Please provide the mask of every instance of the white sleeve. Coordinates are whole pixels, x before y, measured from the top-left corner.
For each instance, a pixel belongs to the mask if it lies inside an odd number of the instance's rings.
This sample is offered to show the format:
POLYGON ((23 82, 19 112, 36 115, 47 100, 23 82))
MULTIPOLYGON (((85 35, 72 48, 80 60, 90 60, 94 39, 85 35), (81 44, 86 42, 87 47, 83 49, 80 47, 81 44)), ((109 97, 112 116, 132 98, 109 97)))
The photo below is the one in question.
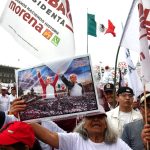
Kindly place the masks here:
POLYGON ((73 150, 76 144, 78 136, 78 133, 58 133, 59 139, 59 149, 64 150, 73 150))
POLYGON ((118 144, 118 148, 121 150, 132 150, 123 140, 119 138, 117 142, 118 144))
MULTIPOLYGON (((64 130, 60 128, 57 124, 52 121, 46 120, 42 120, 41 123, 41 125, 51 131, 56 132, 66 132, 64 130)), ((42 150, 52 150, 52 147, 50 145, 46 144, 39 140, 39 142, 42 148, 42 150)))
POLYGON ((20 120, 13 115, 9 115, 5 114, 5 121, 3 126, 4 126, 9 123, 16 121, 18 121, 20 120))
POLYGON ((66 132, 61 128, 57 125, 57 124, 52 121, 42 121, 41 124, 42 126, 50 130, 50 131, 57 132, 66 132))

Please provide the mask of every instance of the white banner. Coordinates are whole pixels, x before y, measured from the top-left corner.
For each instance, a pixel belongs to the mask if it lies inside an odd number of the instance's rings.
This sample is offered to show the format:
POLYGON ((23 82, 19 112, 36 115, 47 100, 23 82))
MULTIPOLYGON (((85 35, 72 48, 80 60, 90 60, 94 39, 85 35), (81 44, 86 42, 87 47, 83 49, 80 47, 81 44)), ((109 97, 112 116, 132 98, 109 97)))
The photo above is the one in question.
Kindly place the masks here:
POLYGON ((142 0, 139 0, 139 6, 138 4, 139 13, 140 29, 140 38, 139 36, 140 42, 140 55, 142 70, 143 81, 145 82, 149 82, 150 80, 150 68, 149 70, 150 62, 150 56, 149 52, 150 48, 150 1, 148 2, 147 0, 143 0, 143 2, 142 4, 142 0))
POLYGON ((131 13, 129 15, 129 20, 127 20, 127 24, 125 32, 123 38, 121 45, 121 46, 131 50, 134 51, 135 51, 139 52, 140 48, 139 39, 139 19, 137 5, 139 4, 135 1, 137 0, 135 0, 133 7, 131 10, 131 13))
MULTIPOLYGON (((51 61, 73 56, 75 55, 74 38, 72 22, 69 4, 68 0, 40 0, 8 0, 8 1, 2 15, 0 22, 1 24, 7 31, 11 33, 16 40, 21 43, 26 50, 28 50, 35 56, 44 62, 51 61)), ((9 40, 8 43, 9 45, 9 40)))
POLYGON ((136 68, 133 63, 130 55, 130 52, 127 48, 125 51, 126 58, 126 62, 128 67, 128 86, 132 88, 134 92, 135 96, 136 97, 137 97, 144 91, 142 83, 137 73, 136 68))
POLYGON ((144 83, 150 81, 150 70, 148 69, 150 64, 150 56, 149 52, 150 48, 150 1, 144 0, 143 1, 139 0, 139 3, 136 3, 136 0, 134 0, 134 4, 130 14, 129 13, 129 18, 128 22, 123 39, 121 45, 122 46, 131 50, 133 50, 138 51, 141 59, 142 72, 143 80, 144 83))

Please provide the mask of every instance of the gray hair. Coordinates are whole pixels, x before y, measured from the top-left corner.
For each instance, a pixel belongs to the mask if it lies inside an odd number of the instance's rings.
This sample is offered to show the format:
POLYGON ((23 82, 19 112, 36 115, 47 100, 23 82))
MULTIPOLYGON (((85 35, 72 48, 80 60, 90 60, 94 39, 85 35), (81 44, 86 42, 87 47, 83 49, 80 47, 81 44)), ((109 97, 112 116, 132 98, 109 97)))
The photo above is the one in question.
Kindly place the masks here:
MULTIPOLYGON (((111 144, 116 143, 116 142, 118 138, 117 132, 116 134, 115 131, 111 128, 109 123, 106 117, 105 116, 106 125, 107 123, 107 128, 104 135, 104 142, 107 144, 111 144)), ((90 137, 88 137, 88 133, 86 129, 84 128, 85 120, 84 118, 76 127, 74 130, 74 132, 76 132, 80 134, 84 140, 86 140, 90 137)))

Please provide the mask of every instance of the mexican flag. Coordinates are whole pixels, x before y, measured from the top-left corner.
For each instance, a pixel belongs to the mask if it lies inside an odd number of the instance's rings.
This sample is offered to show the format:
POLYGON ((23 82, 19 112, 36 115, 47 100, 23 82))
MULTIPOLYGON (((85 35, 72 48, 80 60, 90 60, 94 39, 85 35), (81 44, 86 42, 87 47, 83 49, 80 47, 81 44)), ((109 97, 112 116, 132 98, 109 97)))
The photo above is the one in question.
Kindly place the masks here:
POLYGON ((113 35, 114 38, 116 35, 115 30, 114 32, 115 28, 115 27, 110 19, 108 19, 108 24, 106 25, 102 24, 98 24, 97 26, 97 22, 95 20, 95 15, 91 14, 87 14, 87 34, 92 36, 97 37, 98 32, 103 32, 104 34, 104 35, 109 33, 113 35))

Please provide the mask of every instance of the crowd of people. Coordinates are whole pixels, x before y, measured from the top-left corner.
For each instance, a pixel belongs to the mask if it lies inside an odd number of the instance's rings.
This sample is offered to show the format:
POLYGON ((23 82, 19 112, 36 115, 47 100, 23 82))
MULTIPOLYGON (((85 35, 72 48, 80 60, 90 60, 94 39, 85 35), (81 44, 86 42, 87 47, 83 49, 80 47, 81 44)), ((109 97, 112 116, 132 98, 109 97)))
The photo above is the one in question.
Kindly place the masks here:
POLYGON ((98 93, 100 96, 99 98, 101 105, 99 105, 99 112, 93 114, 91 113, 87 113, 79 118, 66 118, 62 120, 39 120, 35 122, 31 121, 27 123, 19 121, 19 116, 18 114, 26 109, 27 105, 26 101, 24 99, 14 97, 13 101, 9 100, 9 104, 6 108, 5 102, 7 102, 6 95, 9 97, 6 93, 7 93, 7 89, 1 88, 0 111, 0 149, 13 150, 41 150, 51 150, 55 149, 68 150, 93 150, 108 149, 112 150, 116 149, 121 150, 142 150, 144 149, 149 150, 150 144, 150 124, 149 126, 150 118, 150 91, 143 94, 136 98, 138 103, 136 108, 134 104, 135 99, 133 90, 129 86, 121 87, 116 91, 114 91, 114 85, 111 83, 106 83, 103 88, 104 89, 99 89, 98 93))

